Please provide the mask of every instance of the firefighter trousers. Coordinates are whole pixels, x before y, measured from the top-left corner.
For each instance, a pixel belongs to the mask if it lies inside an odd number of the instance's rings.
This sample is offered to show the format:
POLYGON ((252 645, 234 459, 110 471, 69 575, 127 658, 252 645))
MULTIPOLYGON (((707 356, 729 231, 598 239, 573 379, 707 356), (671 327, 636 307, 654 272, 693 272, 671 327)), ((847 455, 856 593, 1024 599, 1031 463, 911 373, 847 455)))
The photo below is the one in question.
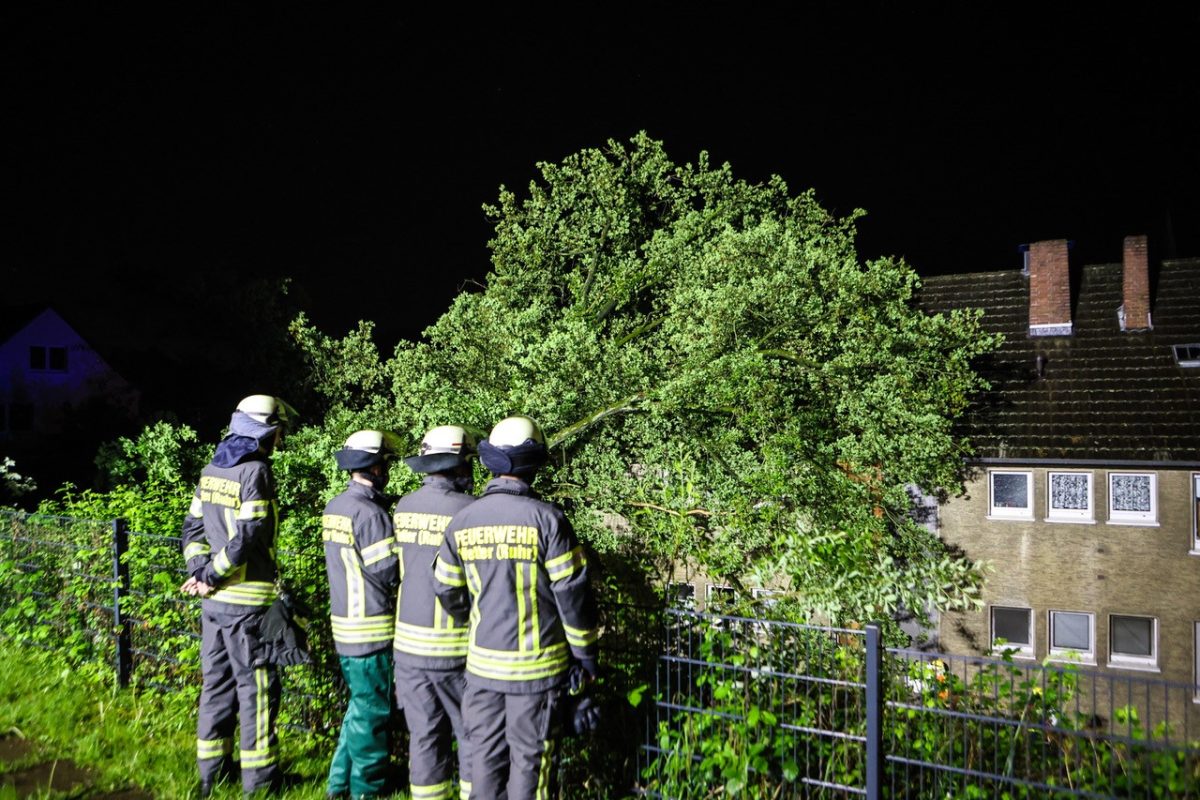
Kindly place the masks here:
POLYGON ((424 669, 397 662, 395 666, 396 704, 403 710, 410 735, 409 754, 410 789, 412 800, 466 800, 471 792, 470 772, 470 748, 463 730, 461 707, 466 682, 462 668, 445 670, 424 669), (455 792, 453 744, 456 740, 458 744, 459 791, 455 792))
POLYGON ((462 711, 466 735, 472 749, 470 799, 475 800, 550 800, 557 797, 557 779, 555 763, 555 748, 559 737, 558 710, 563 690, 556 689, 530 694, 506 694, 467 684, 462 711))
POLYGON ((237 616, 208 611, 202 614, 201 656, 202 680, 197 729, 197 757, 201 783, 212 784, 233 771, 231 761, 235 726, 240 716, 240 763, 243 788, 247 793, 278 785, 279 775, 276 724, 280 700, 280 686, 275 666, 269 663, 259 633, 262 611, 237 616))
POLYGON ((392 710, 391 653, 386 650, 363 656, 340 656, 339 661, 350 695, 340 734, 328 775, 327 792, 331 795, 349 794, 352 798, 375 798, 386 791, 389 775, 389 726, 392 710))

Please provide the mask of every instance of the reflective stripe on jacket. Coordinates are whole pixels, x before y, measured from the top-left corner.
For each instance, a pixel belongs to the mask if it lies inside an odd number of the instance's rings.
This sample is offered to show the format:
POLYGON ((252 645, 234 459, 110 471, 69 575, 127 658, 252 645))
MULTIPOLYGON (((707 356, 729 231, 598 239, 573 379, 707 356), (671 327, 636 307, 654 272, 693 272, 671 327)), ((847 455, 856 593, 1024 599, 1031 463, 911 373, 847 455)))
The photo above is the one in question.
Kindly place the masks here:
POLYGON ((276 598, 276 566, 275 541, 278 525, 278 507, 270 463, 263 458, 253 457, 231 467, 219 467, 210 463, 203 470, 182 528, 182 546, 188 572, 217 589, 202 601, 205 610, 228 614, 242 614, 260 611, 276 598))
POLYGON ((400 499, 395 508, 393 523, 399 560, 401 583, 398 595, 393 645, 395 661, 429 669, 454 669, 464 666, 468 645, 468 629, 444 610, 434 591, 434 565, 446 528, 454 514, 474 501, 474 496, 458 491, 450 478, 436 473, 425 477, 422 487, 400 499))
POLYGON ((529 693, 543 691, 561 684, 569 667, 570 656, 595 658, 598 632, 593 599, 588 581, 587 558, 562 510, 534 496, 528 484, 516 479, 496 478, 479 499, 455 515, 447 529, 435 569, 435 589, 444 607, 458 617, 470 616, 470 634, 466 668, 469 683, 504 693, 529 693))
POLYGON ((339 655, 354 656, 367 655, 386 649, 393 637, 393 607, 398 576, 391 521, 385 506, 386 498, 371 487, 352 480, 344 491, 327 504, 322 519, 322 531, 330 589, 330 613, 335 648, 339 655))

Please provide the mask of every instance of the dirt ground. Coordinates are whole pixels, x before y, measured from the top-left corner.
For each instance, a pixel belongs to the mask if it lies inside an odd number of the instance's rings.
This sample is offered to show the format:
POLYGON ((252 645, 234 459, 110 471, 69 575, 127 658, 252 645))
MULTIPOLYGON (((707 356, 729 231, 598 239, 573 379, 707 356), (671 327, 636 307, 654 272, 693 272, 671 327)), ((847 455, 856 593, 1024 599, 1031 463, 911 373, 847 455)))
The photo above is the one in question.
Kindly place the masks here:
MULTIPOLYGON (((0 797, 26 798, 53 791, 66 797, 90 800, 153 800, 152 796, 140 790, 126 790, 114 793, 104 793, 90 788, 96 780, 96 775, 66 759, 34 759, 36 763, 0 774, 0 797)), ((0 736, 0 763, 9 764, 28 761, 36 754, 33 746, 27 741, 15 736, 0 736)))

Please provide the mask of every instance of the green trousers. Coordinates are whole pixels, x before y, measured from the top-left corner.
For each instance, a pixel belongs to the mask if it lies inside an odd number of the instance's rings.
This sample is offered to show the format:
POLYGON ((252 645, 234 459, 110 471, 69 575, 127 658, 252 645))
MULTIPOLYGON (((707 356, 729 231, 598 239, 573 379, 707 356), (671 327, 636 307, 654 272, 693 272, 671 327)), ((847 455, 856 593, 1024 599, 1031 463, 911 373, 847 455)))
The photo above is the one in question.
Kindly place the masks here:
POLYGON ((340 795, 347 792, 354 798, 379 796, 384 792, 389 772, 389 723, 392 710, 391 657, 390 650, 364 656, 339 656, 341 667, 350 695, 338 742, 329 771, 327 790, 330 795, 340 795))

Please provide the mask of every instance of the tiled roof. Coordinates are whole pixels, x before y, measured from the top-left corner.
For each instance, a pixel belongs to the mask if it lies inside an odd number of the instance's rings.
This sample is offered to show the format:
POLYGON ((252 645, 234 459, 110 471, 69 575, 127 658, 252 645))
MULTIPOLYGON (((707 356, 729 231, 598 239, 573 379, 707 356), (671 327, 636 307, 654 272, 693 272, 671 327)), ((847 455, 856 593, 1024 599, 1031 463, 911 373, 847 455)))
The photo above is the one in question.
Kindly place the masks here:
POLYGON ((1073 293, 1073 333, 1069 336, 1029 337, 1029 282, 1020 271, 935 276, 924 280, 918 302, 930 312, 972 307, 984 309, 983 327, 1006 336, 1002 347, 978 366, 993 388, 961 422, 979 457, 1022 459, 1074 459, 1092 461, 1200 461, 1200 368, 1181 368, 1175 361, 1172 344, 1200 343, 1200 258, 1165 262, 1152 278, 1152 331, 1123 332, 1116 313, 1122 302, 1122 264, 1085 265, 1073 293), (1043 377, 1038 376, 1037 356, 1044 356, 1043 377))

